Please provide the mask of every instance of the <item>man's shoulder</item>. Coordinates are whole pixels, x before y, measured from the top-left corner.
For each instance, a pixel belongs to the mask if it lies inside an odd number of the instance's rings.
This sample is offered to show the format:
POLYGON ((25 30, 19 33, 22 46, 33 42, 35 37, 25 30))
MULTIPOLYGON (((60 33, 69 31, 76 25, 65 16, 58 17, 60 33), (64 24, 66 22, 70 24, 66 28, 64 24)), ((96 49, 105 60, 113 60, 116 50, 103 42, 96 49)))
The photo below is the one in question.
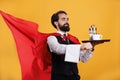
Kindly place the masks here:
POLYGON ((80 43, 77 37, 74 36, 70 34, 68 34, 70 40, 77 44, 81 44, 80 43))
POLYGON ((50 36, 61 36, 61 34, 57 33, 50 33, 50 36))
MULTIPOLYGON (((70 40, 75 43, 77 44, 81 44, 80 43, 77 37, 74 36, 68 33, 68 36, 69 40, 70 40)), ((50 39, 54 39, 58 36, 61 36, 61 34, 57 33, 50 33, 48 37, 50 39)))
POLYGON ((71 34, 68 34, 69 37, 70 35, 70 37, 78 39, 77 37, 71 34))
POLYGON ((50 33, 47 38, 48 39, 53 39, 57 37, 55 36, 62 36, 60 34, 56 33, 50 33))
MULTIPOLYGON (((48 37, 55 36, 53 37, 57 36, 61 36, 61 34, 57 33, 50 33, 48 37)), ((77 37, 69 33, 68 32, 68 36, 71 38, 79 39, 77 37)))

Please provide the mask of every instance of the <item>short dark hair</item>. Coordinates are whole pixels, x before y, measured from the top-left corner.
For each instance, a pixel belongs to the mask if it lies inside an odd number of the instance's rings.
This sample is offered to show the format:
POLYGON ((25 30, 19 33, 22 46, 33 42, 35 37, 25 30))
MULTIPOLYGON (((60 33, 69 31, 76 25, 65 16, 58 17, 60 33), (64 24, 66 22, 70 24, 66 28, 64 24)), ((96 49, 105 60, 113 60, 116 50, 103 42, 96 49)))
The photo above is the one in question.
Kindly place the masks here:
POLYGON ((55 28, 56 28, 56 24, 55 26, 54 22, 59 20, 59 16, 58 15, 63 13, 64 14, 68 15, 67 14, 65 11, 61 10, 60 10, 58 11, 52 15, 51 20, 51 22, 54 27, 55 28))

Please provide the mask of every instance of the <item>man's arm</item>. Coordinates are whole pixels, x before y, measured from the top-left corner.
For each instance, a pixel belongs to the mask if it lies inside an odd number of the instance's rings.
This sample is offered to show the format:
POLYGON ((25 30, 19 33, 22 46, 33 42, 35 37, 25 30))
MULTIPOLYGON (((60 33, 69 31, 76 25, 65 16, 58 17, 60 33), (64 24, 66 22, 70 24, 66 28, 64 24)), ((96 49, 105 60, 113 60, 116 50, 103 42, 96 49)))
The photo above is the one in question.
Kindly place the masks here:
POLYGON ((80 59, 82 62, 86 62, 87 61, 91 58, 92 54, 91 49, 92 51, 92 45, 90 43, 86 43, 79 46, 77 45, 79 44, 75 44, 73 45, 72 43, 72 46, 70 45, 63 44, 59 44, 55 36, 50 36, 47 38, 47 42, 51 52, 53 52, 59 55, 67 53, 66 52, 66 50, 68 46, 70 46, 73 47, 73 51, 75 46, 78 46, 79 47, 77 51, 80 52, 80 59), (89 50, 85 52, 83 50, 89 50))
POLYGON ((93 55, 93 52, 89 50, 83 51, 85 50, 81 50, 80 53, 80 60, 84 63, 88 61, 93 55))
POLYGON ((61 44, 59 44, 55 36, 50 36, 47 38, 47 42, 51 52, 53 52, 57 54, 65 54, 67 45, 61 44))

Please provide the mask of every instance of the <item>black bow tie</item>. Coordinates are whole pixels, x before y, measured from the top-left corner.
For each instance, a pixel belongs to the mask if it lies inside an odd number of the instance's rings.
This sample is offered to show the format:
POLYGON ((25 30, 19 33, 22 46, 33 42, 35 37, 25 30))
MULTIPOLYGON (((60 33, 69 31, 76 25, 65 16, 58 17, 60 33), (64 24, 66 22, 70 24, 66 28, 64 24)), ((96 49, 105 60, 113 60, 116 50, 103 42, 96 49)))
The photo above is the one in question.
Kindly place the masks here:
POLYGON ((63 36, 68 36, 65 34, 63 34, 63 36))
POLYGON ((65 34, 63 34, 62 37, 62 41, 67 41, 68 44, 69 42, 69 36, 65 34))

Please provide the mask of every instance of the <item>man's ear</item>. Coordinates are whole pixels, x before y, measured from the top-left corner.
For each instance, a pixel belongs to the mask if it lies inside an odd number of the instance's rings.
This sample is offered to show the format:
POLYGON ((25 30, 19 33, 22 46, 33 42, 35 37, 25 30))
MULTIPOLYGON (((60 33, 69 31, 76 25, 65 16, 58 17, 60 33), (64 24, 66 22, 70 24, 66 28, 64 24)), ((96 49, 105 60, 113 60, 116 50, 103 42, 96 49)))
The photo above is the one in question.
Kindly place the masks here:
POLYGON ((57 26, 58 26, 58 22, 56 21, 53 23, 57 26))

